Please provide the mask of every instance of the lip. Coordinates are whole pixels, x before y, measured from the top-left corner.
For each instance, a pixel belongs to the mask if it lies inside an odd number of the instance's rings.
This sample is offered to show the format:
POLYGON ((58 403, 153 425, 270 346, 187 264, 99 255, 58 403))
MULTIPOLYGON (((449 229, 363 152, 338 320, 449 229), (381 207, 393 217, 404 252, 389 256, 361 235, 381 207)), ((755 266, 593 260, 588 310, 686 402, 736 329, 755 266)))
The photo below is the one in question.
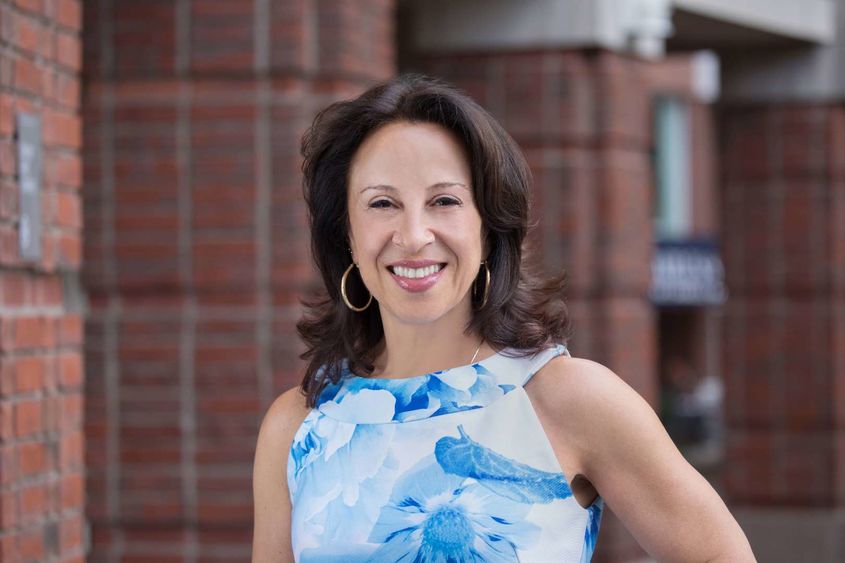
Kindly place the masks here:
POLYGON ((412 293, 420 293, 426 291, 436 284, 439 279, 448 266, 444 262, 430 261, 402 261, 391 264, 391 266, 397 266, 409 268, 420 268, 443 263, 443 267, 438 271, 426 277, 413 279, 401 277, 389 270, 388 271, 396 283, 403 289, 412 293))

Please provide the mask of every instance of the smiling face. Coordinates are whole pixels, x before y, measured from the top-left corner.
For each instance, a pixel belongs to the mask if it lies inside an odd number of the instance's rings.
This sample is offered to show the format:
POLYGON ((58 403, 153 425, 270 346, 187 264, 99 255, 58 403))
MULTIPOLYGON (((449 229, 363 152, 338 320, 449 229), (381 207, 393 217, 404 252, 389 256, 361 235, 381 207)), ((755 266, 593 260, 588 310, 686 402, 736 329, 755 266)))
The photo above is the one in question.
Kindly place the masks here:
POLYGON ((473 198, 469 163, 463 147, 449 131, 432 123, 393 122, 380 128, 367 137, 357 151, 350 166, 348 199, 350 247, 365 285, 379 303, 381 314, 401 323, 416 324, 431 323, 448 316, 463 324, 469 319, 471 303, 470 289, 483 261, 482 221, 473 198))

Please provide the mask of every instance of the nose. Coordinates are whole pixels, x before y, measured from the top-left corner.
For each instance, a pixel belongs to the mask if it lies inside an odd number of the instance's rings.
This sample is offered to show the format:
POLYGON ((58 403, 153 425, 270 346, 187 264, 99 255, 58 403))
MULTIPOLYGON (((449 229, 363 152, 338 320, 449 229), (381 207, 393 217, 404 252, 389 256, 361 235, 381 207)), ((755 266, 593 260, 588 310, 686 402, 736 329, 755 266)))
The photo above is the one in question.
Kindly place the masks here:
POLYGON ((434 234, 431 230, 428 224, 424 213, 406 210, 403 214, 400 224, 393 235, 393 243, 403 249, 405 253, 412 255, 419 253, 423 248, 435 240, 434 234))

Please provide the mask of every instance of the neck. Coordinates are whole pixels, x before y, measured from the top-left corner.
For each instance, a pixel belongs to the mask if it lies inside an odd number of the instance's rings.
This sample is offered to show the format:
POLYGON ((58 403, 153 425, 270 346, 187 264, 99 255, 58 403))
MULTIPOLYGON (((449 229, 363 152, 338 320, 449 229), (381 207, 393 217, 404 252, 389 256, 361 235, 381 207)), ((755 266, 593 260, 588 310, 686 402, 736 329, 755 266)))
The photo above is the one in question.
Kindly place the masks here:
MULTIPOLYGON (((384 376, 390 378, 401 378, 424 374, 469 364, 481 342, 481 337, 475 333, 465 334, 464 329, 469 319, 469 311, 459 311, 460 307, 434 322, 421 325, 403 324, 383 314, 382 319, 384 330, 384 346, 377 355, 373 376, 384 376)), ((486 356, 483 344, 475 359, 476 362, 486 356)))

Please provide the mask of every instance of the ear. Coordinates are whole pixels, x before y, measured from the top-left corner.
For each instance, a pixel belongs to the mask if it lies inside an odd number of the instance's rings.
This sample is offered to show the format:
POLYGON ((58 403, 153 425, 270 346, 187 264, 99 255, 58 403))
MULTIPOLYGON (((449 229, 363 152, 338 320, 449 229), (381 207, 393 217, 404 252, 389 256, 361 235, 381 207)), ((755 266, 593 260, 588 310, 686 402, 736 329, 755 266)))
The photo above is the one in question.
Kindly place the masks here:
POLYGON ((490 240, 489 231, 485 228, 482 233, 483 246, 482 251, 482 260, 489 260, 492 247, 490 240))
POLYGON ((351 260, 356 263, 355 257, 357 253, 356 250, 356 245, 354 235, 352 231, 350 218, 349 218, 348 213, 345 219, 345 226, 347 242, 347 249, 350 254, 351 260))
POLYGON ((348 250, 350 254, 352 262, 356 263, 357 265, 357 261, 355 257, 357 253, 355 249, 355 245, 354 238, 353 238, 350 233, 349 241, 348 250))

